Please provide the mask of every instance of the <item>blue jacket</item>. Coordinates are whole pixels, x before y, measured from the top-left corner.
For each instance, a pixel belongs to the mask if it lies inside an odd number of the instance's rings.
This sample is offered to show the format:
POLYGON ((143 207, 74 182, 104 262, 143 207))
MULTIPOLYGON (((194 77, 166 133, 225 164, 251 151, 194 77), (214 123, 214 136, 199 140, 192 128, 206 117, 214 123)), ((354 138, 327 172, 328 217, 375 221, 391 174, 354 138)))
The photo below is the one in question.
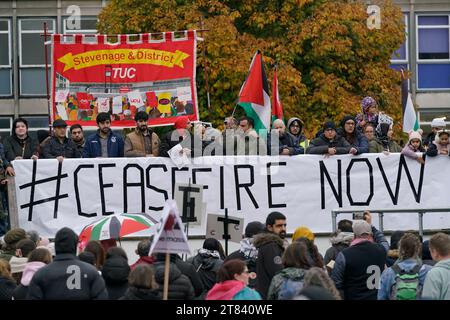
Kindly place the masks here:
POLYGON ((261 300, 261 296, 260 295, 257 291, 246 286, 236 294, 232 299, 233 300, 261 300))
POLYGON ((357 131, 354 132, 354 141, 352 142, 346 139, 346 136, 342 128, 341 128, 337 130, 337 134, 345 138, 348 143, 357 150, 357 154, 368 153, 369 151, 369 143, 365 135, 357 131))
MULTIPOLYGON (((83 158, 92 158, 101 157, 102 154, 100 138, 99 131, 89 136, 86 141, 83 151, 83 158)), ((107 144, 108 156, 109 158, 118 157, 124 157, 124 143, 123 138, 116 134, 112 131, 109 132, 107 144)))
MULTIPOLYGON (((390 300, 391 296, 391 292, 392 288, 396 282, 396 275, 391 266, 383 271, 381 276, 380 287, 378 291, 378 300, 390 300)), ((412 270, 416 265, 419 260, 412 258, 398 262, 399 267, 403 270, 408 271, 412 270)), ((428 265, 423 265, 419 271, 419 284, 423 287, 425 280, 425 278, 428 272, 432 267, 428 265)))

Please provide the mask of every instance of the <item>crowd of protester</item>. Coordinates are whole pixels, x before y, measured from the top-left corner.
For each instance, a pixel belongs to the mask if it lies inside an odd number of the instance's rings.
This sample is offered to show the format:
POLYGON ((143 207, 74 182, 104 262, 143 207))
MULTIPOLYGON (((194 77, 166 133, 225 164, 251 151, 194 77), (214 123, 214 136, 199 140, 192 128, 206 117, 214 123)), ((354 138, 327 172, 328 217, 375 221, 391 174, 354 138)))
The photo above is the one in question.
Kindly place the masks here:
MULTIPOLYGON (((389 244, 383 233, 372 225, 370 212, 366 213, 362 220, 341 220, 337 226, 338 231, 330 237, 330 248, 321 254, 316 246, 314 233, 304 225, 296 228, 289 243, 286 232, 287 218, 280 212, 272 212, 267 217, 265 224, 256 221, 248 223, 239 250, 226 255, 219 241, 208 237, 195 255, 186 260, 175 254, 170 255, 168 299, 245 300, 289 300, 293 299, 354 300, 404 300, 427 299, 450 300, 450 237, 444 233, 435 233, 427 242, 414 232, 394 231, 389 244)), ((85 138, 81 125, 73 125, 67 138, 67 123, 61 119, 53 121, 53 135, 40 131, 38 141, 29 135, 27 121, 21 117, 14 121, 12 134, 0 146, 1 163, 0 180, 4 189, 6 175, 15 175, 12 160, 29 159, 49 159, 115 157, 168 157, 172 148, 180 143, 181 152, 190 157, 209 155, 281 155, 322 154, 328 156, 339 154, 357 155, 370 152, 399 152, 423 164, 424 156, 449 155, 449 135, 443 119, 433 119, 432 131, 422 143, 421 131, 410 132, 408 141, 403 148, 393 139, 393 119, 378 111, 376 100, 367 96, 361 103, 362 112, 355 116, 344 116, 338 128, 333 121, 326 121, 314 139, 308 140, 303 133, 304 124, 299 117, 290 118, 286 124, 280 119, 274 121, 268 136, 262 137, 255 131, 253 118, 225 118, 223 132, 198 123, 193 126, 187 116, 177 118, 173 130, 160 137, 148 125, 149 114, 142 111, 135 113, 136 129, 124 137, 111 131, 111 116, 107 113, 97 114, 98 131, 85 138)), ((16 228, 9 231, 2 215, 0 229, 1 240, 0 263, 0 299, 8 300, 33 299, 67 299, 154 300, 163 298, 165 266, 165 254, 149 255, 152 239, 145 239, 139 242, 136 251, 140 259, 129 262, 126 252, 114 242, 94 241, 81 245, 75 232, 67 227, 59 230, 52 242, 33 231, 16 228)), ((6 211, 4 200, 1 214, 6 211)))
MULTIPOLYGON (((330 237, 330 246, 322 256, 314 242, 315 234, 305 226, 297 227, 289 240, 286 233, 287 219, 281 212, 273 212, 267 215, 265 224, 255 221, 248 223, 239 249, 227 256, 218 240, 206 237, 201 248, 196 250, 194 255, 185 260, 175 253, 170 255, 168 287, 168 299, 193 300, 390 300, 450 300, 450 235, 441 232, 433 234, 426 242, 414 231, 395 231, 389 244, 383 233, 373 226, 370 212, 365 212, 362 220, 339 220, 337 232, 330 237)), ((83 246, 79 244, 78 235, 72 230, 66 227, 59 230, 52 242, 33 231, 27 232, 20 228, 12 229, 3 237, 0 258, 0 300, 52 300, 56 299, 111 300, 158 300, 163 298, 165 267, 165 254, 149 254, 153 238, 142 239, 137 246, 138 261, 130 261, 126 253, 116 242, 91 240, 83 246)))

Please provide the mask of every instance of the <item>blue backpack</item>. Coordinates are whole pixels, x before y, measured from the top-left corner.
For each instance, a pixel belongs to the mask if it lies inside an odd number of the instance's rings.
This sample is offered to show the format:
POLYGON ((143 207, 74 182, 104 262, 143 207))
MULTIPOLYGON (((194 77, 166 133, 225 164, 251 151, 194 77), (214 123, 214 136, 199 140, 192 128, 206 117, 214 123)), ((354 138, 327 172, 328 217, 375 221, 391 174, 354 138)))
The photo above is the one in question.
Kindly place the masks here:
POLYGON ((291 300, 296 296, 300 293, 299 292, 303 289, 304 283, 302 278, 302 280, 298 280, 286 279, 282 284, 280 287, 278 294, 278 300, 291 300))

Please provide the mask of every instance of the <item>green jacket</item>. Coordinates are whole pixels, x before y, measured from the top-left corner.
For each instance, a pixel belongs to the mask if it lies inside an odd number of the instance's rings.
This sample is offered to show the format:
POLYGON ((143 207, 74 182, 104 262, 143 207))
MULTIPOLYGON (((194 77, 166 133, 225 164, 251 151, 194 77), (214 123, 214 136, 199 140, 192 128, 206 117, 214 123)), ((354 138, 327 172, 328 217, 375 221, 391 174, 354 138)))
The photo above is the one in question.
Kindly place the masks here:
POLYGON ((305 272, 305 270, 293 267, 289 267, 282 270, 273 277, 268 291, 267 300, 278 300, 279 292, 283 283, 289 279, 295 281, 303 281, 305 272))
POLYGON ((442 260, 435 264, 433 268, 428 272, 425 280, 422 295, 422 299, 445 300, 450 300, 450 259, 445 259, 447 260, 442 260))
MULTIPOLYGON (((378 138, 375 138, 369 141, 369 153, 381 153, 385 150, 381 142, 378 138)), ((391 140, 388 145, 389 149, 388 151, 392 153, 399 153, 403 150, 402 149, 395 141, 391 140)))

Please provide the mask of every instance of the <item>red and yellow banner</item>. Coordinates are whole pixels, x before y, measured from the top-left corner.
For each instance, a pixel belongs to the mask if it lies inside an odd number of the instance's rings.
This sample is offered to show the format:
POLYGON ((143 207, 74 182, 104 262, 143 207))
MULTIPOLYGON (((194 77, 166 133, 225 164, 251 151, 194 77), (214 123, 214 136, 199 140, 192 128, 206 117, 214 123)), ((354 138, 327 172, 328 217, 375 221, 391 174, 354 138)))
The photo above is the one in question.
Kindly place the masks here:
POLYGON ((198 120, 198 113, 195 83, 196 49, 196 31, 186 31, 183 38, 175 38, 173 33, 165 32, 161 40, 152 40, 152 34, 139 35, 140 41, 130 42, 125 34, 118 37, 118 42, 109 44, 105 35, 86 36, 82 35, 53 35, 53 72, 52 99, 53 107, 52 120, 63 118, 70 125, 77 123, 86 126, 96 126, 95 119, 98 113, 108 110, 111 115, 113 127, 130 127, 135 126, 134 118, 135 112, 142 111, 149 113, 149 125, 162 125, 174 123, 177 116, 186 115, 193 121, 198 120))

